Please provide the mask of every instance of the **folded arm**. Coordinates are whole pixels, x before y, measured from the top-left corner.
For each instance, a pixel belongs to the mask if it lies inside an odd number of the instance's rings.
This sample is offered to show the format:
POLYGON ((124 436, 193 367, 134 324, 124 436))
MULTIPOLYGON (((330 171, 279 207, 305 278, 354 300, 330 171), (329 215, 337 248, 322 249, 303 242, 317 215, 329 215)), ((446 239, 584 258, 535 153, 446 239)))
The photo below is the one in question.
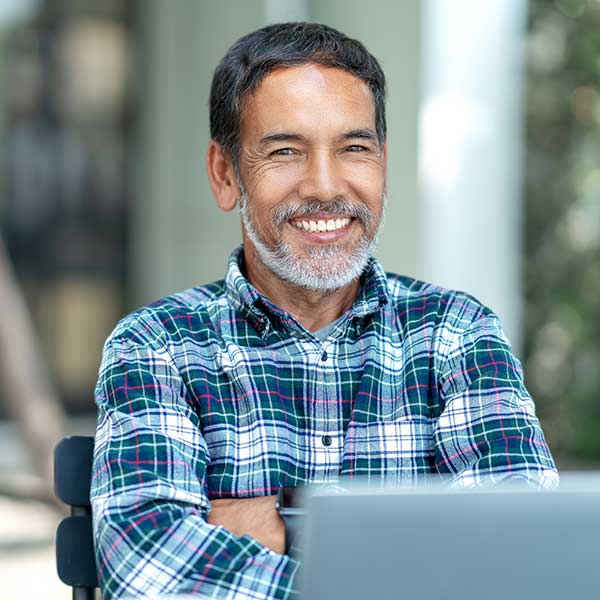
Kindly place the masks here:
MULTIPOLYGON (((218 501, 212 514, 206 488, 206 471, 209 455, 195 412, 186 402, 184 385, 169 355, 155 337, 148 341, 123 337, 112 337, 106 346, 96 393, 99 412, 91 493, 99 575, 104 598, 189 592, 215 597, 232 596, 242 599, 288 598, 293 592, 297 563, 267 547, 246 533, 254 533, 275 549, 279 549, 276 529, 266 534, 237 517, 236 534, 225 527, 233 523, 231 512, 218 501)), ((270 504, 270 499, 248 503, 247 517, 255 519, 270 504)))
POLYGON ((253 498, 228 498, 213 500, 211 504, 211 511, 207 517, 210 524, 222 526, 239 537, 248 535, 275 552, 282 554, 285 552, 285 529, 283 521, 279 516, 275 506, 277 496, 265 496, 253 498))

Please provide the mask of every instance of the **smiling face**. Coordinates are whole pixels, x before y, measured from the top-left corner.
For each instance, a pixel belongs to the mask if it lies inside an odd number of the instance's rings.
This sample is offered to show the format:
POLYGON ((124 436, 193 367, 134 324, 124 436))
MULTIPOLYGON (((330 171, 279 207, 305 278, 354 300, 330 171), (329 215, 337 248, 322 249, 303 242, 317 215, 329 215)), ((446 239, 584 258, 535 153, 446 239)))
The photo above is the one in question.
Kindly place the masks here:
POLYGON ((246 261, 257 261, 282 280, 307 289, 325 291, 339 289, 359 276, 371 254, 382 217, 385 180, 385 150, 380 146, 375 131, 375 111, 371 91, 364 82, 342 70, 311 64, 277 70, 266 77, 255 92, 244 99, 240 140, 239 168, 243 190, 241 205, 246 261))

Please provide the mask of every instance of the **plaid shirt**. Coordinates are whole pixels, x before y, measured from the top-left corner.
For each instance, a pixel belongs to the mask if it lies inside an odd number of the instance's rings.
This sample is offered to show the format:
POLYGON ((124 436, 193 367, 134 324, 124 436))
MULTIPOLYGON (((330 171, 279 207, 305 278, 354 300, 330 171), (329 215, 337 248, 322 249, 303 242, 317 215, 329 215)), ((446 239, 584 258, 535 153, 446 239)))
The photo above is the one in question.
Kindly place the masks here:
POLYGON ((105 599, 132 595, 138 597, 179 592, 198 593, 201 597, 259 599, 294 596, 298 561, 271 551, 248 536, 239 537, 206 521, 211 499, 275 494, 280 487, 362 476, 377 484, 411 484, 426 473, 449 474, 455 486, 470 486, 517 476, 537 486, 555 485, 557 473, 523 380, 521 367, 503 334, 496 316, 472 297, 401 276, 385 274, 376 259, 370 260, 356 301, 322 341, 253 288, 239 269, 244 256, 240 247, 231 255, 226 280, 167 297, 121 320, 106 344, 96 392, 99 414, 91 492, 99 574, 105 599))

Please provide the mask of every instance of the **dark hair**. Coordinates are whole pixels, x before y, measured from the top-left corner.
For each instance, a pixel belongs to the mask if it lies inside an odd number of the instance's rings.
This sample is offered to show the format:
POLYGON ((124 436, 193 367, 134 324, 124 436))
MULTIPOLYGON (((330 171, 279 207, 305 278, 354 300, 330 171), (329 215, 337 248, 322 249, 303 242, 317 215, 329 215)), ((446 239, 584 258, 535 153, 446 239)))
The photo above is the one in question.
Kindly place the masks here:
POLYGON ((295 22, 270 25, 253 32, 239 39, 228 51, 217 67, 213 76, 210 95, 210 136, 230 153, 237 168, 242 99, 247 93, 255 91, 263 79, 275 69, 314 63, 347 71, 366 83, 372 91, 375 109, 376 132, 381 146, 386 136, 385 101, 385 76, 378 62, 361 43, 328 26, 314 23, 295 22))

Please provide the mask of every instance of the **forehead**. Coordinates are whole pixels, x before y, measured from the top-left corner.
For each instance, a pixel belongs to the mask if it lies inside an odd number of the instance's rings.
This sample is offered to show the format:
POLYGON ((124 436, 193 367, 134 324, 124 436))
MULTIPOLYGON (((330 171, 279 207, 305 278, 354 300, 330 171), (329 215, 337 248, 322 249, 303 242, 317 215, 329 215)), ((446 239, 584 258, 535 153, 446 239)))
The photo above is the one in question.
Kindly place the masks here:
POLYGON ((324 133, 336 129, 375 128, 375 110, 372 92, 366 83, 344 70, 313 64, 279 69, 269 74, 261 83, 257 89, 244 100, 242 115, 242 135, 273 130, 310 129, 324 133))

